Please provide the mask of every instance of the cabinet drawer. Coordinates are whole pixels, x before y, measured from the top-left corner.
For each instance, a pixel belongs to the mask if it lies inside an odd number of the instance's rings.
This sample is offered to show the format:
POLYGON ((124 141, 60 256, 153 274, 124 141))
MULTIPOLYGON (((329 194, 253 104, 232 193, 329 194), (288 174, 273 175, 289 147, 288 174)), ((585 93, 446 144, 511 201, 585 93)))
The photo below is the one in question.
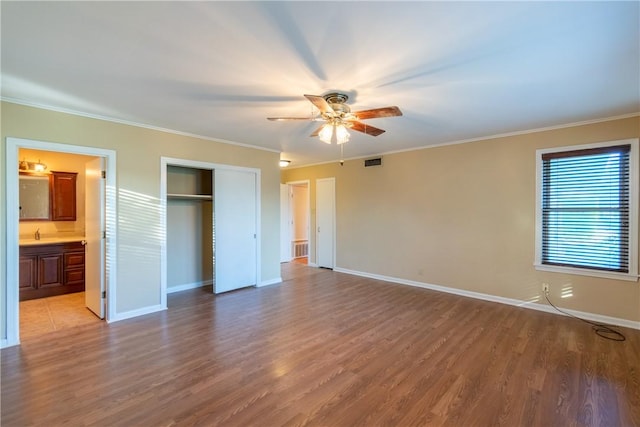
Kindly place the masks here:
POLYGON ((65 278, 65 285, 69 285, 83 283, 84 281, 84 269, 76 269, 74 270, 67 270, 64 272, 65 278))
POLYGON ((65 268, 70 268, 83 266, 85 261, 85 257, 84 252, 69 252, 64 254, 64 264, 65 268))

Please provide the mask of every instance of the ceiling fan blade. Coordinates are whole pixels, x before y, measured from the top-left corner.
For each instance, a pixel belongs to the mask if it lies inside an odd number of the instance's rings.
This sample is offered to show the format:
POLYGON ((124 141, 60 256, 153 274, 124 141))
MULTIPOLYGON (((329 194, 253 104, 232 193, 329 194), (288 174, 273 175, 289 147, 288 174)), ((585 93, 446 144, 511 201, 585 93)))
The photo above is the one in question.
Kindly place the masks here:
POLYGON ((374 109, 357 111, 352 113, 354 115, 360 120, 375 118, 386 117, 402 116, 401 110, 396 106, 392 106, 388 107, 378 108, 374 109))
POLYGON ((321 124, 311 135, 310 133, 310 137, 314 137, 318 136, 320 132, 325 125, 326 124, 321 124))
POLYGON ((385 132, 385 130, 380 129, 358 121, 350 121, 351 125, 350 129, 364 133, 373 136, 377 136, 385 132))
POLYGON ((266 119, 272 121, 290 121, 294 120, 307 121, 314 121, 317 119, 314 117, 270 117, 266 119))
POLYGON ((311 102, 323 113, 334 113, 334 111, 325 99, 321 96, 311 95, 305 94, 304 96, 311 102))

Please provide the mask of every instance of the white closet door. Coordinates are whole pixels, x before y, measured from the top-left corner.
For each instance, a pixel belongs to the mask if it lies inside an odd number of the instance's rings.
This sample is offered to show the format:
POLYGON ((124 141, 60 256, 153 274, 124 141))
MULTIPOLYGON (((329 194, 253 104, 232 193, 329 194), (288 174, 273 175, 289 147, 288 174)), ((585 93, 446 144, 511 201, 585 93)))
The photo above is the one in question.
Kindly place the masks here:
POLYGON ((335 178, 316 179, 316 242, 317 266, 334 269, 335 251, 335 178))
POLYGON ((214 227, 215 293, 219 293, 250 286, 256 285, 257 275, 257 243, 256 174, 252 172, 234 170, 216 169, 214 173, 214 227))

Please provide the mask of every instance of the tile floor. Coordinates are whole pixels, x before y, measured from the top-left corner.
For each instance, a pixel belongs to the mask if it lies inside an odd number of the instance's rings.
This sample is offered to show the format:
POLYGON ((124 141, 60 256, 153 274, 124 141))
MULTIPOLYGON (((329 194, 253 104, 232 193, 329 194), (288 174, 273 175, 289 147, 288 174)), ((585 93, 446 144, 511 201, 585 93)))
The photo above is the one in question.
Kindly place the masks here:
POLYGON ((100 321, 100 319, 87 309, 84 302, 85 296, 84 292, 69 294, 20 302, 20 336, 21 340, 33 338, 53 331, 100 321))

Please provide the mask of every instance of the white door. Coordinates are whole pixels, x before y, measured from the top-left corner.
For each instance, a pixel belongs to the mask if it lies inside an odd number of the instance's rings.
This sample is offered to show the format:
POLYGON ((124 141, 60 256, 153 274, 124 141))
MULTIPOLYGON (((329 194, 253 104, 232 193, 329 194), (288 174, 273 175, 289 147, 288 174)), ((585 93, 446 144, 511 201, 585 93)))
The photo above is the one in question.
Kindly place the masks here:
POLYGON ((105 315, 105 300, 102 293, 105 289, 104 264, 105 242, 103 235, 105 228, 104 204, 105 200, 105 179, 101 176, 104 169, 104 158, 97 158, 86 163, 85 170, 85 239, 86 243, 85 250, 85 305, 102 320, 105 315))
POLYGON ((317 264, 319 267, 334 268, 335 252, 335 178, 316 179, 316 252, 317 264))
POLYGON ((280 184, 280 214, 281 218, 280 225, 281 232, 280 239, 280 262, 287 262, 291 261, 291 226, 290 203, 291 197, 288 184, 280 184))
POLYGON ((214 293, 220 293, 257 284, 257 224, 256 173, 247 171, 216 169, 214 173, 214 248, 215 279, 214 293))

